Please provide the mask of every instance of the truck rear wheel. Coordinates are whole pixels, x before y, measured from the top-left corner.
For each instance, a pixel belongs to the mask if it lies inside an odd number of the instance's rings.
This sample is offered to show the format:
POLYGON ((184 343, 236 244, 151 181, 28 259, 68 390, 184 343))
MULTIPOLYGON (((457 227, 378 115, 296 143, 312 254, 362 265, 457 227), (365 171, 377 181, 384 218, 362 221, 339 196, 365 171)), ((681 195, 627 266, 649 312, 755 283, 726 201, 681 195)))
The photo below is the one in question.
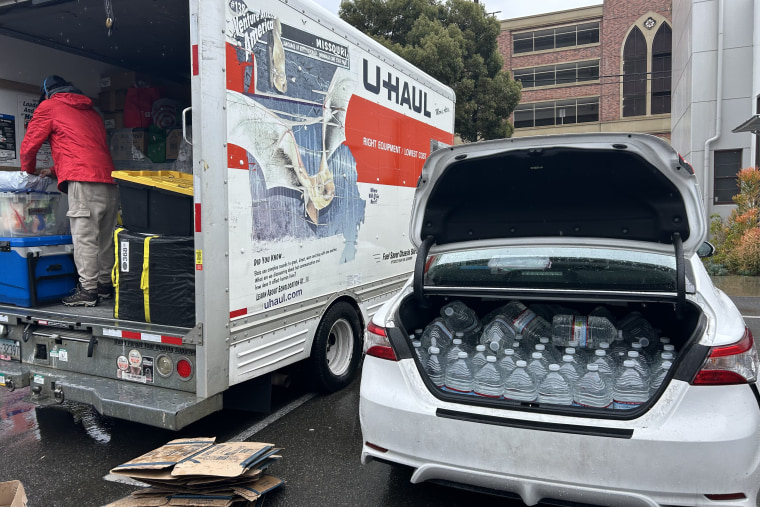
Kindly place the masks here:
POLYGON ((312 348, 310 363, 313 378, 320 390, 330 393, 341 389, 349 384, 353 379, 361 359, 362 345, 360 320, 354 308, 346 302, 338 302, 327 310, 318 327, 312 348))

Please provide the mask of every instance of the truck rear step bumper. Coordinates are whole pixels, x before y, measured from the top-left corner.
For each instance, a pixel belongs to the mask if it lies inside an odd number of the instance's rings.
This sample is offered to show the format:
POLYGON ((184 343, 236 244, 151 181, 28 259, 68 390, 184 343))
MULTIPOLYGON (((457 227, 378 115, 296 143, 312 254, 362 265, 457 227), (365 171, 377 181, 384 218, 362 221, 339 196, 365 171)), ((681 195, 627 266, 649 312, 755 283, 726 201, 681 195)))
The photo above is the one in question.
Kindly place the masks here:
POLYGON ((71 401, 92 405, 101 415, 123 419, 171 430, 178 430, 212 413, 222 409, 223 397, 221 393, 207 398, 202 398, 190 393, 113 379, 104 378, 36 366, 32 368, 14 363, 0 363, 0 376, 5 376, 6 388, 19 388, 31 385, 31 392, 28 401, 41 405, 71 401))

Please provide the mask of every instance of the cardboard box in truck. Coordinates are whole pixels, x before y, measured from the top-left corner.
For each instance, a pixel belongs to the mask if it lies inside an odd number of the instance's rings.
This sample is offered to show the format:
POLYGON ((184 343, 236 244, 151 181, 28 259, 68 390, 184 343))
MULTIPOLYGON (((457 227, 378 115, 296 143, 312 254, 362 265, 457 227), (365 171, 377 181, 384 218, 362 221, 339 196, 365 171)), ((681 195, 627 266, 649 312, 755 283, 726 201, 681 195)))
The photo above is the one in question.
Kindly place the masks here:
MULTIPOLYGON (((453 144, 454 92, 311 1, 194 0, 174 6, 170 17, 163 2, 135 0, 120 18, 107 46, 103 46, 102 4, 95 0, 81 0, 75 4, 45 3, 30 9, 11 9, 4 14, 30 52, 49 51, 49 59, 38 63, 22 54, 5 55, 0 77, 50 74, 50 62, 69 59, 63 77, 93 96, 146 74, 165 82, 182 83, 191 106, 182 111, 181 133, 191 149, 192 204, 187 212, 165 206, 168 218, 190 222, 194 263, 184 276, 194 277, 195 296, 188 325, 156 324, 146 310, 140 317, 114 318, 117 303, 104 300, 87 312, 58 305, 28 308, 0 305, 0 343, 16 361, 0 361, 0 379, 8 388, 30 387, 33 399, 89 403, 106 415, 177 430, 233 402, 237 408, 266 409, 268 390, 272 374, 289 365, 307 370, 319 388, 332 392, 352 381, 362 356, 363 328, 379 306, 402 287, 413 267, 415 251, 408 237, 411 203, 423 164, 434 148, 453 144), (79 19, 77 55, 62 54, 61 27, 50 25, 62 9, 79 19), (100 76, 111 76, 110 84, 101 89, 100 76), (124 83, 116 83, 118 73, 127 73, 124 83)), ((148 158, 134 160, 134 138, 117 130, 119 149, 114 157, 117 170, 174 170, 177 162, 153 163, 148 158)), ((115 239, 114 275, 142 273, 146 262, 132 262, 115 239)), ((153 301, 153 286, 135 284, 140 300, 153 301)))

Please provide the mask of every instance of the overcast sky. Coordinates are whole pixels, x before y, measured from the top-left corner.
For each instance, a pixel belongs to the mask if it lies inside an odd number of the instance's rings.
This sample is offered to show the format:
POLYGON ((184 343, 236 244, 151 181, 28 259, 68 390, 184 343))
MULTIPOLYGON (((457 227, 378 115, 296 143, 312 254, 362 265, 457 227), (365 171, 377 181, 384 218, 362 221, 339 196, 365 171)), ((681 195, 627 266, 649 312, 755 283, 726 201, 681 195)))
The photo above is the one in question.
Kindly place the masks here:
MULTIPOLYGON (((600 5, 603 0, 479 0, 485 5, 487 12, 492 13, 499 12, 494 15, 499 19, 507 19, 528 16, 548 12, 552 12, 593 5, 600 5)), ((341 0, 315 0, 316 2, 332 12, 337 13, 341 0)))

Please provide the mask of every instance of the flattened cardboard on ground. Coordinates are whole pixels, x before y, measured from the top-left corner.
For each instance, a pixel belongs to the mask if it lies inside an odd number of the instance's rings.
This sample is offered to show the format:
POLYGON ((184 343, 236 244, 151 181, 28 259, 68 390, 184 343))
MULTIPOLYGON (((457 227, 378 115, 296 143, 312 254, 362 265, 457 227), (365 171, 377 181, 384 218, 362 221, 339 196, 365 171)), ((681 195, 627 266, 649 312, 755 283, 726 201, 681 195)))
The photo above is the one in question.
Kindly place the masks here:
POLYGON ((192 475, 210 475, 226 477, 235 477, 240 475, 260 461, 268 456, 267 452, 274 448, 274 444, 254 442, 229 442, 215 445, 175 465, 171 475, 178 477, 192 475))
POLYGON ((203 438, 179 439, 169 442, 158 448, 130 461, 120 465, 111 470, 111 473, 133 476, 131 474, 138 470, 159 470, 168 468, 205 450, 213 445, 216 437, 207 437, 203 438))
POLYGON ((171 506, 198 507, 228 507, 239 501, 240 499, 233 496, 215 496, 201 497, 197 495, 179 495, 171 497, 169 504, 171 506))
POLYGON ((234 492, 239 495, 250 501, 254 501, 266 493, 283 485, 285 481, 277 477, 268 475, 264 475, 257 481, 247 486, 236 486, 232 488, 234 492))
POLYGON ((23 486, 21 482, 17 480, 5 482, 0 482, 0 507, 26 507, 28 500, 23 486))
POLYGON ((140 497, 128 496, 106 505, 105 507, 161 507, 169 504, 169 496, 157 497, 140 497))

